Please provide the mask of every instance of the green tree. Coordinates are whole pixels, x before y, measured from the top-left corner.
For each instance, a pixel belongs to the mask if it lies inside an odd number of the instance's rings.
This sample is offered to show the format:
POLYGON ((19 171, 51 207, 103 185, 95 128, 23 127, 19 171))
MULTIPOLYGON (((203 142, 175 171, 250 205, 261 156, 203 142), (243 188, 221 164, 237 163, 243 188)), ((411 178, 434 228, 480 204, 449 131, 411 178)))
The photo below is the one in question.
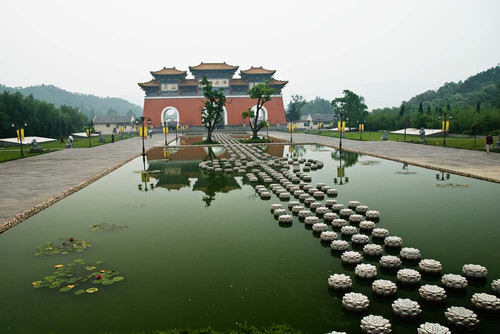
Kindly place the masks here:
POLYGON ((106 115, 107 116, 109 117, 118 116, 118 115, 117 111, 113 110, 115 109, 109 108, 106 115))
POLYGON ((418 110, 418 113, 423 114, 423 107, 422 102, 420 102, 418 110))
POLYGON ((344 115, 349 118, 349 129, 351 122, 355 123, 358 121, 363 121, 366 117, 368 113, 367 108, 364 97, 360 96, 349 90, 343 90, 343 96, 335 99, 332 101, 331 105, 335 113, 344 115))
POLYGON ((252 99, 257 99, 257 102, 255 111, 250 108, 246 111, 242 113, 242 119, 249 119, 249 124, 251 128, 253 134, 251 139, 258 139, 258 132, 268 123, 264 120, 261 120, 259 116, 262 108, 265 103, 271 100, 271 95, 276 91, 269 86, 269 82, 265 81, 264 83, 258 84, 250 89, 249 94, 252 99))
POLYGON ((201 111, 202 117, 202 121, 204 125, 207 130, 207 137, 206 142, 208 143, 212 142, 212 134, 215 129, 217 124, 222 117, 224 111, 224 107, 226 102, 226 98, 223 92, 223 89, 214 89, 211 82, 207 80, 204 76, 200 84, 203 86, 203 93, 206 99, 204 103, 204 107, 201 111))
POLYGON ((307 102, 305 101, 301 95, 293 95, 292 98, 287 107, 287 111, 286 116, 287 121, 299 121, 301 116, 301 110, 307 102))

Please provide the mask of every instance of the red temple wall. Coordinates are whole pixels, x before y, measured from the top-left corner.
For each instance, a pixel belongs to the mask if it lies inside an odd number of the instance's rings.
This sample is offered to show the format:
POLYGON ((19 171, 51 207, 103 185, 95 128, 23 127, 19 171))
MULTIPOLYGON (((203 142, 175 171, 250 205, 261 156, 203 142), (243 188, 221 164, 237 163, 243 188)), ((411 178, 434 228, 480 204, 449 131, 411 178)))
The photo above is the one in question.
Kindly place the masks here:
MULTIPOLYGON (((153 126, 161 126, 161 114, 164 109, 168 107, 175 107, 179 112, 179 122, 182 124, 187 124, 191 126, 202 126, 201 117, 201 111, 204 106, 204 98, 201 97, 197 98, 172 98, 150 99, 145 99, 143 117, 150 118, 153 126)), ((243 122, 241 113, 256 105, 256 100, 246 97, 227 97, 226 103, 227 117, 227 125, 241 125, 243 122)), ((264 108, 268 111, 268 120, 271 125, 278 123, 285 124, 286 122, 284 106, 282 96, 274 97, 269 101, 264 104, 264 108)))

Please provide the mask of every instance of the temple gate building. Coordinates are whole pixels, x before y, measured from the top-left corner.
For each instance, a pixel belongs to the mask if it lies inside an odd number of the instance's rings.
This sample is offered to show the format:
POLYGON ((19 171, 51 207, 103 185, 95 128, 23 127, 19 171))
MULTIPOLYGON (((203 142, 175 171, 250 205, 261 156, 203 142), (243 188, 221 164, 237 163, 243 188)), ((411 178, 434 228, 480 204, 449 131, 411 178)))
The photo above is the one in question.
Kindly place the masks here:
POLYGON ((170 123, 174 122, 181 125, 202 126, 201 111, 204 107, 203 87, 199 84, 205 75, 215 88, 221 88, 226 96, 226 103, 223 118, 223 125, 241 126, 244 122, 241 115, 250 108, 256 108, 257 100, 249 98, 248 92, 253 86, 269 79, 269 86, 275 89, 275 93, 270 101, 266 102, 261 110, 261 117, 272 125, 286 123, 284 106, 281 91, 288 82, 274 79, 275 70, 268 70, 262 67, 253 67, 239 72, 240 78, 235 78, 234 76, 239 67, 221 63, 202 63, 196 66, 190 66, 189 70, 194 78, 187 78, 187 71, 178 70, 174 67, 150 72, 153 77, 150 81, 138 84, 145 92, 145 96, 143 116, 151 119, 152 126, 161 126, 165 121, 170 123))

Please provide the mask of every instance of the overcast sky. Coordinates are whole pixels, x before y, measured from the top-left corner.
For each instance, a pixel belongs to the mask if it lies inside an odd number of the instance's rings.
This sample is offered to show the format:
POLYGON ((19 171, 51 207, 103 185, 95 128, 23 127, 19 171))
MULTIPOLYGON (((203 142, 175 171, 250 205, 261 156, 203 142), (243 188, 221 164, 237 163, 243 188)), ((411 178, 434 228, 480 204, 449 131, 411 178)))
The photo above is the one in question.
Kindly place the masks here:
POLYGON ((396 105, 425 90, 437 88, 445 82, 461 80, 500 63, 500 1, 473 0, 465 1, 381 1, 335 1, 331 0, 319 1, 259 1, 175 0, 152 1, 48 1, 0 0, 0 83, 10 86, 26 86, 40 84, 52 84, 70 91, 97 95, 122 97, 142 106, 144 94, 136 83, 151 80, 150 71, 172 66, 185 70, 202 62, 226 62, 244 69, 254 65, 276 70, 275 78, 289 81, 283 92, 287 102, 292 94, 300 94, 309 99, 319 96, 330 100, 341 95, 342 89, 349 89, 365 97, 369 109, 396 105))

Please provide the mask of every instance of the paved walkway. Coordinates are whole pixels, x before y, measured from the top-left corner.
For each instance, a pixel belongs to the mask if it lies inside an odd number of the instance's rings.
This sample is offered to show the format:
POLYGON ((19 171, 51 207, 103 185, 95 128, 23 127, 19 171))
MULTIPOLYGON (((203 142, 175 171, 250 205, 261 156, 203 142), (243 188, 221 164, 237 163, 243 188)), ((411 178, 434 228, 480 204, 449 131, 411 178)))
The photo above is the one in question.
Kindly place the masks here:
MULTIPOLYGON (((455 173, 489 180, 500 183, 500 154, 469 150, 418 144, 390 141, 361 141, 342 139, 342 145, 344 149, 354 151, 365 154, 400 161, 419 166, 448 171, 455 173)), ((294 142, 309 143, 315 143, 332 146, 338 148, 339 144, 339 139, 330 137, 315 135, 298 133, 294 133, 293 138, 294 142)), ((268 133, 270 136, 281 139, 289 140, 291 134, 282 132, 273 132, 268 133)))
MULTIPOLYGON (((141 137, 133 138, 91 148, 66 149, 55 152, 0 163, 0 225, 18 214, 52 198, 109 169, 140 154, 142 150, 141 137)), ((153 136, 153 139, 145 139, 146 148, 165 145, 163 136, 153 136)))

